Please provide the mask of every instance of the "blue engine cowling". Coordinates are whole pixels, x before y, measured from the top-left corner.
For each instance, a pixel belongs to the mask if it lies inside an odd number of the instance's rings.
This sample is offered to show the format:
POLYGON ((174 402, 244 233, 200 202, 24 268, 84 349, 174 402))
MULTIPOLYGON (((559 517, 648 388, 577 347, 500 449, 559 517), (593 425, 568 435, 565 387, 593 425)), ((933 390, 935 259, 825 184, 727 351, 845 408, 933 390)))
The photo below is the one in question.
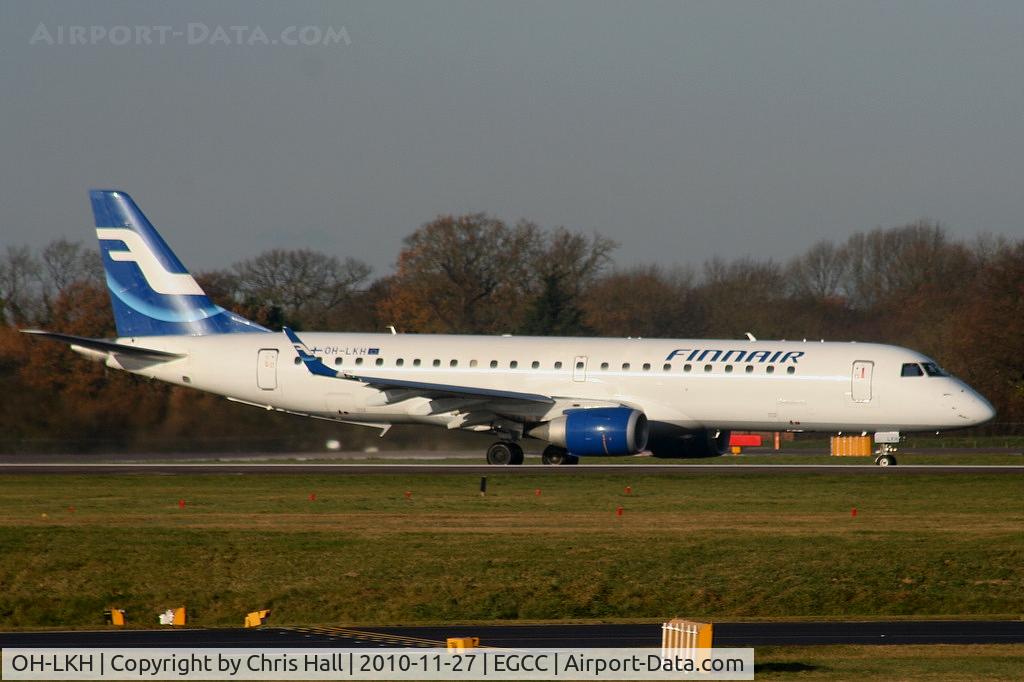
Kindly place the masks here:
POLYGON ((643 412, 625 407, 601 407, 597 408, 567 410, 564 415, 531 430, 530 434, 567 449, 572 455, 620 455, 635 454, 645 448, 648 434, 648 422, 643 412))

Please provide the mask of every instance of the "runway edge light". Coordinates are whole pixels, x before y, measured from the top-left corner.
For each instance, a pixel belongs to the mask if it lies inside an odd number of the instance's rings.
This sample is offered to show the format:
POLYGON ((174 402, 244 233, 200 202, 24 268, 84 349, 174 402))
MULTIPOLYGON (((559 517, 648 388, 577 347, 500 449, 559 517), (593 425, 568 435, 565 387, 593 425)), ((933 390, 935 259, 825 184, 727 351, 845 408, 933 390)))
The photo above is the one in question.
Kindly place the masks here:
POLYGON ((248 613, 245 617, 244 624, 245 628, 252 628, 261 626, 266 619, 270 615, 271 611, 269 608, 248 613))
POLYGON ((163 625, 182 626, 186 624, 186 610, 185 606, 175 608, 166 610, 166 611, 159 614, 159 623, 163 625))
POLYGON ((116 626, 124 626, 126 622, 124 609, 110 608, 104 611, 104 616, 106 624, 116 626))
POLYGON ((449 637, 446 642, 448 650, 463 650, 478 647, 480 642, 479 637, 449 637))

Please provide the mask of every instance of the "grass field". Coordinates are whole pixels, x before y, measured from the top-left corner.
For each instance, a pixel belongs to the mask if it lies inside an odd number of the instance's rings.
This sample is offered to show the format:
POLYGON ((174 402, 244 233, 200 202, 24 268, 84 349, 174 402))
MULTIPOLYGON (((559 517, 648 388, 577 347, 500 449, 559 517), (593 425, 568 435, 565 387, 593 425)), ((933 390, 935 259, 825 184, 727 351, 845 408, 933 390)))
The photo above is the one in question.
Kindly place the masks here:
POLYGON ((274 624, 384 624, 502 620, 728 618, 911 616, 1019 616, 1024 610, 1024 490, 1017 475, 843 477, 828 475, 632 475, 611 473, 580 476, 491 475, 487 497, 478 495, 479 477, 463 475, 405 476, 8 476, 0 478, 0 627, 82 627, 100 624, 105 606, 126 607, 132 624, 153 625, 159 610, 185 603, 196 625, 237 625, 247 610, 272 607, 274 624))
POLYGON ((969 646, 929 645, 867 646, 763 647, 756 650, 755 673, 758 680, 792 679, 807 680, 955 680, 959 682, 970 682, 976 680, 1020 680, 1024 669, 1024 645, 973 645, 969 646))

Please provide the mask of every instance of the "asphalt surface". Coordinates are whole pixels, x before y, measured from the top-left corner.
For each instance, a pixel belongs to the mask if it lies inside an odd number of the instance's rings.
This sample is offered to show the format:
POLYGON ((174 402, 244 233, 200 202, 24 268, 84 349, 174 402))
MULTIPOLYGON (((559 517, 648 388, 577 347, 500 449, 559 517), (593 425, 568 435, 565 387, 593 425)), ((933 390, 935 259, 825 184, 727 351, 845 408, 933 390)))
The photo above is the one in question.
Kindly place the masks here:
POLYGON ((0 474, 329 474, 352 475, 395 474, 518 474, 573 475, 607 473, 662 475, 669 474, 770 474, 825 473, 836 475, 996 474, 1024 474, 1024 465, 903 465, 884 467, 868 464, 849 465, 827 464, 677 464, 546 466, 542 465, 494 466, 483 464, 413 464, 255 463, 231 462, 219 463, 0 463, 0 474))
MULTIPOLYGON (((662 627, 658 624, 610 624, 588 625, 550 624, 530 625, 346 628, 336 627, 233 629, 189 629, 34 632, 0 632, 0 647, 345 647, 443 647, 448 637, 477 636, 484 647, 520 649, 548 648, 621 647, 660 647, 662 627)), ((714 645, 721 647, 751 647, 775 645, 868 644, 979 644, 1024 643, 1024 620, 1011 621, 782 622, 760 623, 737 623, 723 622, 714 624, 714 645)))
MULTIPOLYGON (((440 463, 439 460, 466 460, 466 464, 482 464, 484 459, 483 450, 369 450, 278 451, 262 451, 258 450, 214 452, 176 451, 84 452, 40 452, 0 453, 0 464, 15 463, 51 464, 114 463, 252 463, 282 462, 361 463, 388 461, 412 463, 440 463)), ((897 454, 941 456, 984 455, 1018 455, 1024 465, 1024 450, 1019 447, 940 447, 923 448, 901 447, 897 454)), ((805 456, 809 458, 829 455, 828 448, 804 448, 776 451, 769 448, 745 448, 741 459, 748 462, 769 462, 779 456, 805 456)), ((527 461, 538 464, 541 458, 537 453, 526 452, 527 461)), ((685 464, 680 461, 667 460, 665 464, 685 464)))

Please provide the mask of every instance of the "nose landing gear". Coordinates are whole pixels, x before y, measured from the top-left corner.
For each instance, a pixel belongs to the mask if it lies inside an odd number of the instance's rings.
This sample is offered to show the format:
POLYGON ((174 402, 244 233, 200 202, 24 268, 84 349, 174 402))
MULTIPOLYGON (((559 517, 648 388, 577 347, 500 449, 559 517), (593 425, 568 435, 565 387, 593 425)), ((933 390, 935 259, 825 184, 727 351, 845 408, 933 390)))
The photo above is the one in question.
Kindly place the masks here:
POLYGON ((874 436, 874 440, 878 447, 874 461, 878 466, 895 466, 897 462, 895 455, 900 438, 899 432, 876 432, 874 436))
POLYGON ((895 466, 897 463, 896 457, 890 453, 883 453, 876 456, 874 462, 879 466, 895 466))

